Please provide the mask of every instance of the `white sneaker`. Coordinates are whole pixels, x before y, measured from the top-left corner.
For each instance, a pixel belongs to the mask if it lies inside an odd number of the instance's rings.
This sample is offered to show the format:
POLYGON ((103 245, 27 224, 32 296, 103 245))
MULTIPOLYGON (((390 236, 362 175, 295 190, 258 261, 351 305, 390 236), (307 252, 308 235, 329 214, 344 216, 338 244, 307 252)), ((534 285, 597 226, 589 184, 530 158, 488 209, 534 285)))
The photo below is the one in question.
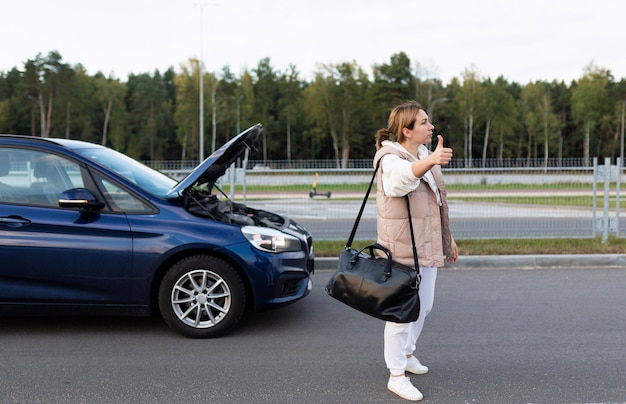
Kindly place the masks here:
POLYGON ((409 378, 405 376, 400 376, 394 377, 390 376, 387 387, 390 391, 407 400, 414 401, 418 401, 423 399, 423 395, 417 388, 413 386, 409 378))
POLYGON ((405 370, 410 373, 419 375, 428 373, 429 368, 425 366, 420 363, 420 362, 415 356, 411 356, 411 357, 407 359, 407 364, 405 370))

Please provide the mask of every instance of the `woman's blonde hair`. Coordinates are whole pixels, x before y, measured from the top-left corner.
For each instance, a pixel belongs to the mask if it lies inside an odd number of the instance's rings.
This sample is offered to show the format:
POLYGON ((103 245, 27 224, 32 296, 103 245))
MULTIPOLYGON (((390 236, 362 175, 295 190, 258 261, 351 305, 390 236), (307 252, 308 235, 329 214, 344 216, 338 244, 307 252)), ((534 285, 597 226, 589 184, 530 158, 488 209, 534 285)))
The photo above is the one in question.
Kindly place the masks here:
POLYGON ((388 119, 388 126, 385 128, 379 129, 376 134, 376 150, 381 149, 383 140, 390 140, 402 143, 404 140, 403 128, 413 129, 418 112, 424 108, 416 101, 407 101, 396 106, 391 112, 388 119))

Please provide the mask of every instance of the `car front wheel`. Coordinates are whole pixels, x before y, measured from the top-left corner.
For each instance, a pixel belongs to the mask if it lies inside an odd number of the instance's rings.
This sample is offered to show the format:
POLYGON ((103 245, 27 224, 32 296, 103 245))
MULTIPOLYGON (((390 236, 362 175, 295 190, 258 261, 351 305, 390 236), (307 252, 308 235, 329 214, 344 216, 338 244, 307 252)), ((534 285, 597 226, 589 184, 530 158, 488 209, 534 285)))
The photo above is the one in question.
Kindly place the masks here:
POLYGON ((188 337, 197 338, 212 338, 222 336, 236 326, 244 313, 246 295, 243 281, 233 266, 225 260, 209 255, 196 255, 184 259, 173 265, 162 280, 159 290, 159 307, 164 321, 174 330, 188 337))

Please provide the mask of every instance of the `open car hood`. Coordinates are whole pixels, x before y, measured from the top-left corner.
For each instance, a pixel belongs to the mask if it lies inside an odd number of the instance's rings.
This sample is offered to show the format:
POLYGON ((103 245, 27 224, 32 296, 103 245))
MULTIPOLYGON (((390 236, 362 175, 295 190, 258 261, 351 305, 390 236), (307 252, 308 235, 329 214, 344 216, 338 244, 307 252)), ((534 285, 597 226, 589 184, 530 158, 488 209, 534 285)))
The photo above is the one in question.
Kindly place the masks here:
POLYGON ((170 190, 166 196, 168 198, 176 198, 180 196, 184 190, 197 186, 207 185, 210 190, 218 179, 223 176, 228 168, 239 158, 243 156, 246 150, 253 148, 263 130, 262 124, 256 124, 241 133, 229 141, 209 156, 187 176, 179 182, 170 190))

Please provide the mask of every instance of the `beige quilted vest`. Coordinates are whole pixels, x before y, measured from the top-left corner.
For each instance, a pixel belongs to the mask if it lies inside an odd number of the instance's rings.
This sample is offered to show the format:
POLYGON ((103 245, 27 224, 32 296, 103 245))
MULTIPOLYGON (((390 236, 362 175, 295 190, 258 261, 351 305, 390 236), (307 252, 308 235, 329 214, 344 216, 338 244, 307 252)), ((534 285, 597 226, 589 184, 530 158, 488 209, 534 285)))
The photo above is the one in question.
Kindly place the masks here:
MULTIPOLYGON (((427 183, 423 181, 417 189, 409 193, 412 220, 418 255, 418 259, 420 267, 444 267, 444 257, 451 252, 451 236, 449 225, 448 207, 443 175, 440 166, 436 165, 431 170, 441 196, 442 206, 438 206, 436 196, 427 183)), ((384 194, 382 183, 382 163, 377 176, 377 191, 376 195, 377 213, 377 242, 388 248, 391 252, 394 261, 414 267, 411 238, 408 223, 408 213, 404 197, 389 197, 384 194)), ((394 147, 385 146, 378 150, 374 158, 374 167, 385 154, 394 154, 406 160, 406 155, 394 147)))

